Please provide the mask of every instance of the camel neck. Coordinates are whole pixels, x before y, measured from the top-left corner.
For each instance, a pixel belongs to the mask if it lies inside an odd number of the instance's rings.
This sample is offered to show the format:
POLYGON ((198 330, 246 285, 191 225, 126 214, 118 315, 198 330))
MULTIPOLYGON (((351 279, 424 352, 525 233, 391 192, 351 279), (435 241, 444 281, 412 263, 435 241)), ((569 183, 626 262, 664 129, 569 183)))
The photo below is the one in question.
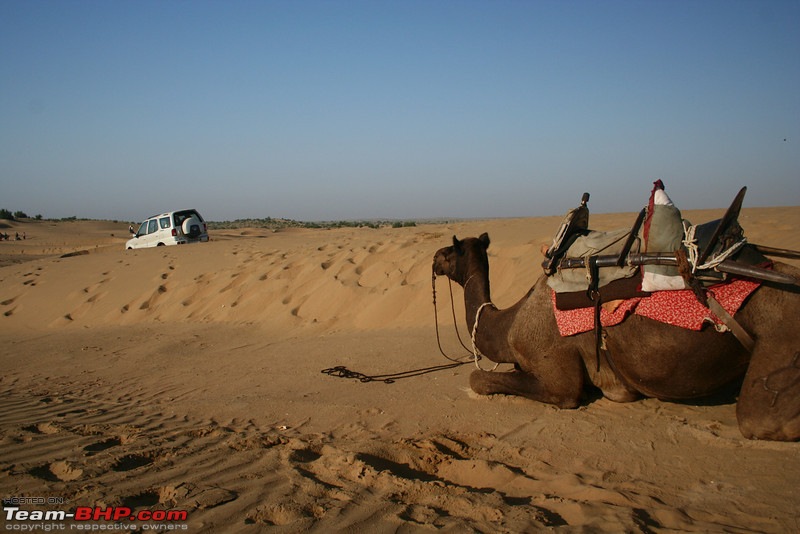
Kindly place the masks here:
POLYGON ((480 273, 474 273, 466 279, 464 286, 465 307, 467 316, 467 323, 469 328, 472 329, 474 319, 479 307, 486 303, 491 302, 489 283, 488 278, 480 273))

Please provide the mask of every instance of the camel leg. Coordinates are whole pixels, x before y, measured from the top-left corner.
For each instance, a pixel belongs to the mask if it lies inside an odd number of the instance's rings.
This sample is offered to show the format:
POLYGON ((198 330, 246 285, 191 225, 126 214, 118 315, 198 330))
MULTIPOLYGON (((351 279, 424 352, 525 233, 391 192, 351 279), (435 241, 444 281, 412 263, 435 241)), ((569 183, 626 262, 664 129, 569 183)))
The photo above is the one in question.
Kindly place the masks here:
POLYGON ((562 387, 560 391, 555 391, 551 388, 545 387, 544 383, 531 374, 523 371, 495 372, 476 370, 470 375, 470 387, 477 393, 482 395, 499 394, 517 395, 541 402, 555 405, 562 408, 574 408, 580 405, 582 382, 576 387, 562 387))
MULTIPOLYGON (((742 312, 736 315, 757 341, 743 383, 736 409, 740 430, 745 437, 756 439, 768 439, 786 441, 800 441, 800 345, 796 335, 800 327, 800 289, 783 287, 778 289, 766 284, 753 295, 742 312)), ((776 264, 774 269, 800 278, 800 270, 787 265, 776 264)))
POLYGON ((762 339, 754 352, 749 369, 745 377, 736 409, 740 430, 745 437, 753 439, 766 439, 784 441, 800 441, 800 346, 793 350, 785 346, 772 347, 768 341, 762 339))
MULTIPOLYGON (((740 315, 757 341, 743 383, 736 409, 740 430, 745 437, 756 439, 768 439, 786 441, 800 441, 800 344, 797 339, 797 333, 800 326, 800 290, 775 289, 767 286, 759 289, 740 315)), ((776 270, 799 276, 800 271, 787 266, 776 266, 776 270)))

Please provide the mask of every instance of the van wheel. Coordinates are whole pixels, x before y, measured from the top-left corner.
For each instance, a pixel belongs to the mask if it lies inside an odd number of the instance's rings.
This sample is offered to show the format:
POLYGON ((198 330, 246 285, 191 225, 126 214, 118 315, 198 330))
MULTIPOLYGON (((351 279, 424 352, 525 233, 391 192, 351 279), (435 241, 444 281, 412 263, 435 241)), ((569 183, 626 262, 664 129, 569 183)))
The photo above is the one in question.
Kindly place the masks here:
POLYGON ((195 238, 199 237, 202 233, 202 224, 198 218, 194 216, 188 218, 182 223, 181 228, 184 234, 191 238, 195 238))
POLYGON ((165 244, 160 242, 156 245, 159 246, 165 246, 165 244))

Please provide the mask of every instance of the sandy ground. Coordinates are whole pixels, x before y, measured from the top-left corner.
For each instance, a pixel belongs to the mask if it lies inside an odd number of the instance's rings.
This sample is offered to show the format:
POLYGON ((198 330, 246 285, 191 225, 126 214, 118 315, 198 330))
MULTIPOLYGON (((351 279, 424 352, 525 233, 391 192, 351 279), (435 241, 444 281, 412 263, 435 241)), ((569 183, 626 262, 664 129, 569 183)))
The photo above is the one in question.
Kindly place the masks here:
MULTIPOLYGON (((127 507, 133 510, 187 510, 187 519, 169 525, 197 532, 317 531, 408 532, 432 530, 498 532, 553 530, 568 532, 797 532, 800 527, 800 444, 748 441, 740 436, 735 419, 735 395, 696 403, 676 404, 650 399, 624 405, 597 398, 576 410, 562 410, 516 397, 478 397, 467 388, 471 365, 449 366, 437 348, 431 290, 431 262, 434 251, 458 237, 489 231, 493 301, 500 307, 511 306, 541 274, 539 245, 551 240, 561 217, 426 224, 411 228, 213 232, 209 244, 124 251, 128 225, 89 221, 8 223, 0 231, 27 233, 24 241, 0 242, 0 498, 53 498, 51 505, 22 504, 24 510, 72 510, 81 506, 127 507), (388 383, 333 376, 320 371, 337 366, 372 376, 428 369, 388 383)), ((744 208, 741 221, 751 242, 800 250, 800 208, 744 208)), ((465 355, 454 334, 447 281, 437 280, 439 321, 445 350, 457 358, 465 355)), ((635 213, 591 216, 596 230, 631 226, 635 213)), ((462 338, 467 341, 461 289, 454 285, 455 311, 462 338)), ((722 210, 683 213, 695 223, 721 216, 722 210)), ((117 527, 151 524, 123 521, 117 527)))

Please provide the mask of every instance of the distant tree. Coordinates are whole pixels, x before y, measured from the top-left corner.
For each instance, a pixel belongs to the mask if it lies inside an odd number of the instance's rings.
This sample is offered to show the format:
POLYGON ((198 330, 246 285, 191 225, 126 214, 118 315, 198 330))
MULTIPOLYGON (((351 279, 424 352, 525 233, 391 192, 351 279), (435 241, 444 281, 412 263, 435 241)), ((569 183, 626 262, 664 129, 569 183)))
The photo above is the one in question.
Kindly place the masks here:
POLYGON ((17 211, 13 214, 16 219, 19 219, 28 218, 28 216, 25 212, 21 211, 17 211))
POLYGON ((38 221, 42 220, 43 216, 40 214, 38 214, 33 218, 38 221))
POLYGON ((6 209, 0 209, 0 219, 13 220, 14 220, 14 218, 13 213, 6 209))

